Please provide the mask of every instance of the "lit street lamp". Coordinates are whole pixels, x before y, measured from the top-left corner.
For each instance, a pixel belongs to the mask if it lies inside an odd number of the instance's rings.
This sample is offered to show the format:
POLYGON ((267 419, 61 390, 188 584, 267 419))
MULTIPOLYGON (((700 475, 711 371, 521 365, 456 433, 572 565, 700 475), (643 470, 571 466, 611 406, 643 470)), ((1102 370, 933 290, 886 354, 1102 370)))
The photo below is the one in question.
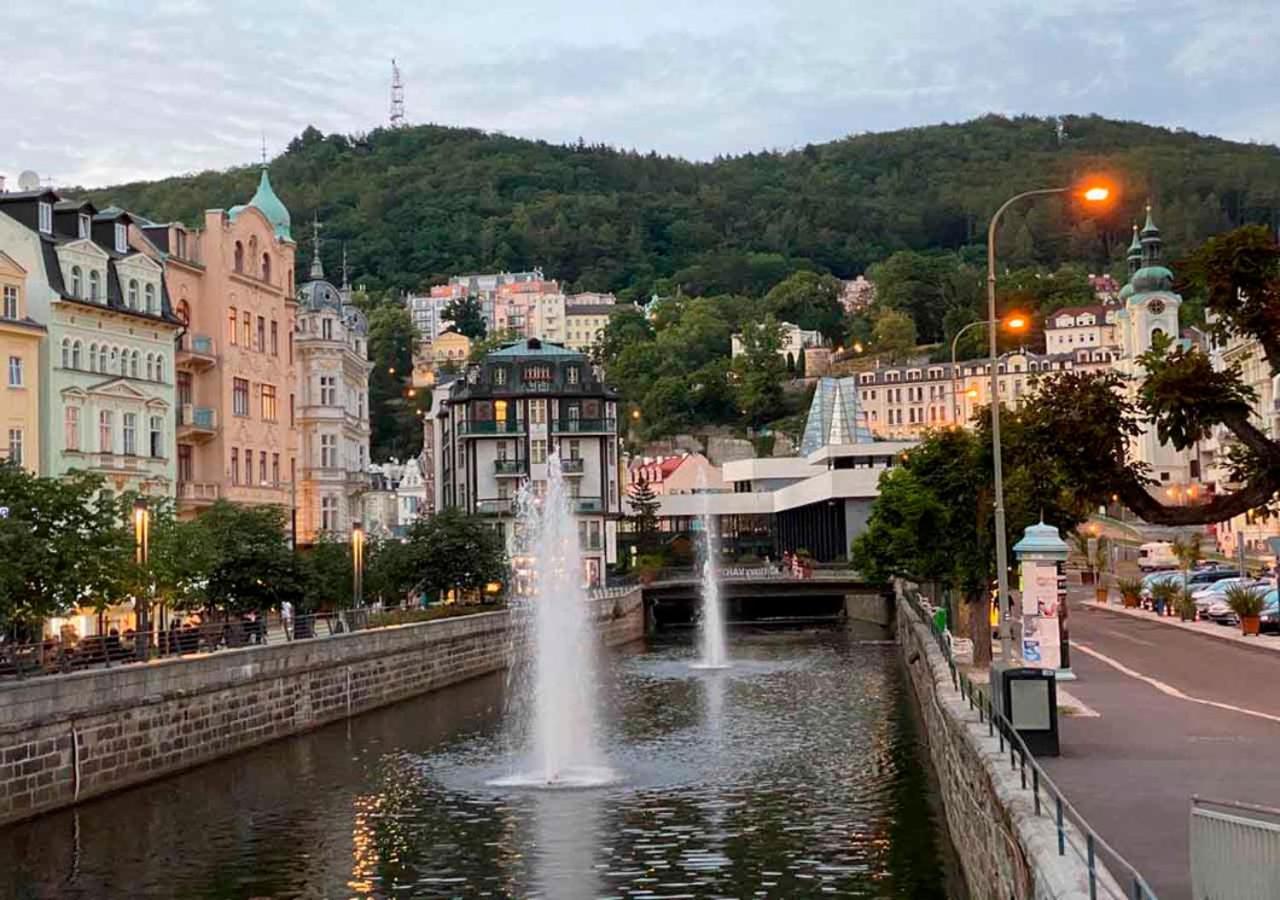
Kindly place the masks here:
MULTIPOLYGON (((991 398, 990 406, 993 449, 994 498, 994 522, 997 574, 997 603, 1000 614, 999 619, 1001 662, 1003 667, 1012 666, 1012 660, 1009 588, 1002 470, 997 358, 997 331, 993 327, 989 332, 989 355, 991 398)), ((996 232, 1001 215, 1013 204, 1023 199, 1045 195, 1076 193, 1086 202, 1094 204, 1107 202, 1111 197, 1111 189, 1098 183, 1084 188, 1078 186, 1031 190, 1020 193, 1008 199, 996 210, 989 223, 987 241, 987 255, 988 321, 996 322, 996 232)), ((996 689, 994 678, 992 686, 996 694, 1002 696, 1003 688, 996 689)))
MULTIPOLYGON (((149 560, 149 547, 150 513, 145 498, 139 497, 133 502, 133 517, 136 561, 141 576, 149 582, 150 577, 146 570, 149 560)), ((135 653, 143 661, 149 658, 150 638, 150 626, 149 617, 150 605, 149 598, 135 596, 136 621, 135 626, 135 653)))
MULTIPOLYGON (((960 424, 961 410, 958 391, 956 385, 958 381, 957 364, 957 350, 959 338, 969 329, 978 326, 991 324, 994 320, 978 320, 962 327, 953 338, 951 349, 953 400, 953 424, 960 424)), ((1021 314, 1014 313, 998 324, 1008 330, 1016 332, 1026 330, 1029 323, 1027 317, 1021 314)), ((975 391, 972 396, 977 396, 975 391)))
POLYGON ((364 559, 364 547, 365 537, 361 522, 354 522, 351 531, 351 542, 353 569, 353 602, 356 607, 362 606, 363 569, 364 559))

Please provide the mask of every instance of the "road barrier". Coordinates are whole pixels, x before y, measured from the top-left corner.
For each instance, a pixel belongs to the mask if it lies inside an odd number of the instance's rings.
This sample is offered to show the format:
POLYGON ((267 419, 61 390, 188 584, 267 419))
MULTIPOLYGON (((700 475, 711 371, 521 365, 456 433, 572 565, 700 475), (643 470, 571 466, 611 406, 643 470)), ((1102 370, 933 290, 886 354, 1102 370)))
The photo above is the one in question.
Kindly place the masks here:
POLYGON ((1197 898, 1230 898, 1234 900, 1274 900, 1280 896, 1280 809, 1233 802, 1210 800, 1193 795, 1190 818, 1190 840, 1192 895, 1197 898))

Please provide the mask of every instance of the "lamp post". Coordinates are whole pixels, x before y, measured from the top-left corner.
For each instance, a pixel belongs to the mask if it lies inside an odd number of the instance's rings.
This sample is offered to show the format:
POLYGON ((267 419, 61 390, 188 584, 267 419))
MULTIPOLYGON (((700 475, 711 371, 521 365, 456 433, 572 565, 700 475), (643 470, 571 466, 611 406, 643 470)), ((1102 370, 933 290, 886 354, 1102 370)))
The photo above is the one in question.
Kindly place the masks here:
MULTIPOLYGON (((994 501, 994 522, 997 575, 997 604, 1000 612, 999 625, 1002 665, 1006 667, 1012 665, 1010 611, 1003 492, 997 358, 997 331, 993 327, 989 332, 990 404, 993 451, 994 501)), ((1082 190, 1076 187, 1065 187, 1030 190, 1015 195, 1004 202, 993 215, 989 223, 987 241, 987 265, 988 321, 996 322, 996 232, 1001 215, 1014 203, 1032 197, 1078 192, 1083 199, 1090 203, 1105 203, 1111 196, 1110 189, 1099 184, 1082 190)))
MULTIPOLYGON (((140 575, 150 581, 146 570, 149 560, 150 512, 145 498, 139 497, 133 502, 133 517, 135 544, 135 556, 140 575)), ((150 605, 149 598, 135 597, 136 616, 135 631, 135 653, 143 662, 149 658, 150 636, 150 623, 149 619, 150 605)))
POLYGON ((353 602, 356 607, 362 607, 364 536, 362 524, 358 521, 353 523, 351 533, 351 540, 353 571, 353 602))
MULTIPOLYGON (((979 320, 967 324, 960 329, 953 338, 951 349, 953 400, 953 424, 960 424, 961 407, 959 400, 959 392, 957 388, 957 351, 959 338, 969 329, 977 326, 993 324, 994 320, 979 320)), ((1013 314, 1000 323, 1007 329, 1011 331, 1022 331, 1028 327, 1028 319, 1020 314, 1013 314)))

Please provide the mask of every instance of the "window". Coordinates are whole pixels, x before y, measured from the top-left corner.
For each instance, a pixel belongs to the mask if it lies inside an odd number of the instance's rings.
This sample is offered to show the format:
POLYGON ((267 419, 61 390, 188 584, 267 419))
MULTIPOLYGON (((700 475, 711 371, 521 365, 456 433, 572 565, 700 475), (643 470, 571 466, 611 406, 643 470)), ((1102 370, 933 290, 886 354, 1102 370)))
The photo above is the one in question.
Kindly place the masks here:
POLYGON ((252 317, 250 311, 245 311, 242 315, 242 343, 245 348, 250 348, 252 340, 252 317))
POLYGON ((51 203, 46 201, 41 201, 38 205, 38 227, 40 232, 48 234, 52 233, 53 223, 53 208, 51 203))
POLYGON ((80 213, 77 218, 77 235, 79 239, 88 239, 90 234, 91 217, 88 214, 80 213))
POLYGON ((239 483, 239 451, 235 448, 231 448, 230 453, 230 480, 233 485, 239 483))
POLYGON ((337 498, 330 496, 322 497, 321 506, 321 530, 326 531, 334 531, 337 527, 337 498))
POLYGON ((8 385, 11 387, 22 387, 24 383, 23 378, 23 359, 19 356, 10 356, 8 360, 8 385))
POLYGON ((82 346, 80 341, 77 340, 72 343, 71 354, 71 368, 79 370, 81 367, 81 352, 82 346))
POLYGON ((579 382, 579 368, 576 366, 570 366, 566 368, 567 383, 570 385, 577 385, 579 382))
POLYGON ((8 459, 12 462, 18 464, 22 464, 23 460, 23 442, 24 434, 22 428, 10 428, 8 432, 8 459))
POLYGON ((530 405, 530 418, 532 423, 537 424, 545 424, 546 420, 547 404, 546 400, 536 399, 529 401, 530 405))
POLYGON ((156 357, 156 363, 155 380, 159 382, 165 382, 165 361, 163 355, 158 354, 156 357))
POLYGON ((97 269, 91 269, 88 276, 89 292, 89 299, 95 301, 99 300, 102 296, 101 285, 101 275, 97 269))
POLYGON ((237 345, 237 329, 238 315, 236 307, 232 306, 228 312, 228 343, 231 345, 237 345))
POLYGON ((135 413, 125 413, 122 418, 122 427, 123 453, 126 455, 136 455, 137 421, 137 417, 135 413))
MULTIPOLYGON (((148 353, 146 357, 146 377, 149 381, 154 380, 154 354, 148 353)), ((93 355, 91 347, 91 360, 93 355)))
POLYGON ((493 372, 493 376, 494 384, 498 386, 502 386, 506 384, 507 374, 505 367, 496 367, 493 372))
POLYGON ((321 323, 322 327, 322 338, 325 340, 332 340, 333 336, 333 328, 332 330, 333 320, 327 317, 322 319, 321 323))
POLYGON ((131 279, 128 285, 126 306, 131 309, 135 310, 140 309, 139 296, 139 282, 135 279, 131 279))
POLYGON ((90 343, 88 351, 88 369, 91 371, 99 371, 98 364, 98 345, 90 343))
POLYGON ((18 290, 16 286, 10 285, 5 285, 3 289, 3 317, 7 319, 16 319, 19 317, 18 300, 18 290))
POLYGON ((265 253, 262 255, 261 276, 264 281, 270 282, 271 278, 271 260, 269 254, 265 253))
POLYGON ((233 414, 242 417, 247 417, 249 414, 249 380, 240 378, 233 378, 233 414))
POLYGON ((80 408, 75 406, 66 406, 64 410, 64 448, 69 451, 80 451, 80 436, 79 432, 80 416, 80 408))
POLYGON ((272 320, 270 324, 270 351, 273 356, 278 356, 278 321, 272 320))
POLYGON ((266 485, 268 470, 267 465, 268 455, 266 450, 259 451, 259 483, 266 485))
POLYGON ((126 253, 128 248, 127 239, 127 228, 125 224, 121 223, 116 223, 114 229, 115 249, 117 253, 126 253))
POLYGON ((266 348, 266 321, 264 317, 258 316, 256 322, 256 339, 254 349, 260 352, 265 352, 266 348))
POLYGON ((151 314, 157 314, 159 310, 156 300, 156 290, 154 284, 147 283, 144 288, 146 311, 151 314))
POLYGON ((71 296, 75 298, 83 298, 82 271, 79 266, 72 266, 71 271, 71 296))
POLYGON ((277 395, 275 385, 262 384, 260 398, 261 412, 261 419, 268 421, 275 421, 277 417, 277 395))
POLYGON ((336 376, 320 376, 320 404, 327 406, 335 405, 336 399, 336 376))
POLYGON ((188 482, 193 480, 194 470, 192 448, 190 445, 178 445, 178 454, 177 477, 179 481, 188 482))
POLYGON ((292 392, 289 396, 289 420, 291 428, 295 423, 295 396, 292 392))
POLYGON ((568 458, 576 460, 581 458, 580 451, 581 440, 576 439, 568 441, 568 458))
POLYGON ((281 476, 280 465, 280 457, 279 453, 272 453, 272 482, 279 485, 281 476))
POLYGON ((234 270, 239 273, 244 271, 244 249, 243 245, 240 241, 236 241, 234 245, 234 257, 233 262, 234 270))
POLYGON ((130 356, 130 377, 139 378, 140 364, 140 353, 138 350, 134 350, 130 356))
POLYGON ((337 457, 336 436, 332 435, 321 435, 321 459, 320 464, 322 468, 332 468, 336 467, 337 457))
POLYGON ((98 356, 97 370, 105 375, 108 371, 108 349, 105 344, 99 347, 98 356))
POLYGON ((163 433, 163 418, 159 416, 151 416, 149 419, 149 444, 150 456, 154 458, 164 458, 163 433))
POLYGON ((545 463, 547 459, 547 441, 544 439, 535 439, 531 441, 531 462, 535 464, 545 463))
POLYGON ((113 414, 111 411, 106 410, 99 412, 99 452, 109 454, 114 452, 114 435, 113 414))
POLYGON ((291 365, 294 359, 294 336, 291 331, 288 335, 288 360, 291 365))

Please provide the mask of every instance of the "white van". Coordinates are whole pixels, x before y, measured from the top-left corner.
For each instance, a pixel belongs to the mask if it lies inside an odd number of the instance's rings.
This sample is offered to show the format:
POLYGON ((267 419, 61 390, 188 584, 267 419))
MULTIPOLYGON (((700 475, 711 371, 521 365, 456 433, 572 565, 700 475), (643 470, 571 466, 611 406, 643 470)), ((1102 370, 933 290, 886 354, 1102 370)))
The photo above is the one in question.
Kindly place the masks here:
POLYGON ((1138 562, 1139 568, 1146 571, 1175 568, 1178 564, 1178 560, 1173 551, 1173 545, 1169 542, 1150 542, 1140 546, 1138 552, 1138 562))

